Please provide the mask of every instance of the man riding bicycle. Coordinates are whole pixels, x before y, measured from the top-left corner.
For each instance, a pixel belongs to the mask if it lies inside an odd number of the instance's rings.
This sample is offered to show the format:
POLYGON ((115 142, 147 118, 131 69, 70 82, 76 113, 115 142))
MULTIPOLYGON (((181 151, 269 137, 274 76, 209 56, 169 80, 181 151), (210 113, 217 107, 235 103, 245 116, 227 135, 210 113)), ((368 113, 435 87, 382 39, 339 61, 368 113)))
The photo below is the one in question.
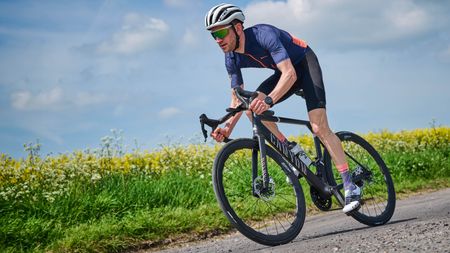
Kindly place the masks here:
MULTIPOLYGON (((231 107, 235 108, 240 104, 232 88, 244 87, 241 69, 250 67, 274 69, 274 74, 269 77, 256 89, 258 96, 251 102, 250 110, 257 114, 263 113, 274 105, 283 101, 301 89, 303 90, 309 118, 314 134, 317 135, 330 153, 335 164, 342 177, 344 184, 346 202, 343 211, 347 213, 359 207, 360 188, 352 183, 348 165, 340 140, 330 129, 327 119, 325 93, 321 70, 317 57, 307 43, 283 30, 267 24, 260 24, 244 29, 243 24, 245 17, 243 13, 238 7, 231 4, 219 4, 210 9, 205 18, 205 25, 225 54, 225 65, 231 81, 232 94, 231 99, 231 107)), ((242 113, 241 112, 228 120, 223 128, 217 128, 211 135, 216 141, 221 142, 230 135, 242 113)), ((278 129, 277 124, 270 122, 263 123, 274 133, 279 140, 292 145, 278 129)), ((246 113, 251 119, 251 112, 246 113)))

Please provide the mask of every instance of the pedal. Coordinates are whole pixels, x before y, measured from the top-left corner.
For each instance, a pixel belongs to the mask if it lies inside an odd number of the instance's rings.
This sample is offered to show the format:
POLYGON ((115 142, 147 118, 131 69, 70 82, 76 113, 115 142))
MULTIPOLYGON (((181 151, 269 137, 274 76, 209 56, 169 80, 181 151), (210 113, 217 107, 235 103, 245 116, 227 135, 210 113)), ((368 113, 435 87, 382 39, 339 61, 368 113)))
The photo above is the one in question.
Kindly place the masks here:
POLYGON ((351 216, 355 214, 359 211, 362 206, 361 202, 360 204, 359 202, 359 206, 353 210, 346 213, 344 213, 348 216, 351 216))

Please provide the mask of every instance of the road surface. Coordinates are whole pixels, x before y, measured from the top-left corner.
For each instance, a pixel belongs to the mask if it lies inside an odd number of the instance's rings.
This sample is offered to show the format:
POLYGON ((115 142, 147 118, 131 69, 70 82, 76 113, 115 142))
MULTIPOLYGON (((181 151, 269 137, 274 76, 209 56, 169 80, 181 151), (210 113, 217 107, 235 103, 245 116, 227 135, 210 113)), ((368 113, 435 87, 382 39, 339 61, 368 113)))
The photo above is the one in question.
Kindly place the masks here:
MULTIPOLYGON (((316 253, 325 252, 443 252, 450 253, 450 188, 440 191, 412 196, 406 199, 398 200, 393 218, 386 225, 375 227, 368 227, 345 215, 339 210, 323 213, 313 216, 307 217, 302 230, 296 239, 288 244, 274 247, 270 247, 258 244, 248 239, 237 232, 217 238, 175 246, 170 246, 173 248, 157 251, 165 253, 185 252, 190 253, 219 252, 227 253, 234 252, 255 252, 259 253, 268 252, 312 252, 316 253)), ((139 253, 150 252, 155 252, 156 249, 138 251, 139 253)))

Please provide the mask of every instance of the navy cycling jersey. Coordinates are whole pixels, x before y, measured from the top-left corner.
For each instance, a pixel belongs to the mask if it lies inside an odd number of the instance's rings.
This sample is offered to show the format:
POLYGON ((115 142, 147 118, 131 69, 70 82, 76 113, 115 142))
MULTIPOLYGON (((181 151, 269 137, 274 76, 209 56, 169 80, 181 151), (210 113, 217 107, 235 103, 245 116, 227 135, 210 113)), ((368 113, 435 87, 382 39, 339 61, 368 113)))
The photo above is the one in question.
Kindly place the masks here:
POLYGON ((260 24, 248 28, 244 30, 245 38, 245 49, 243 54, 235 52, 231 52, 225 53, 225 62, 226 68, 231 80, 231 87, 233 88, 239 86, 243 83, 241 68, 267 68, 277 70, 277 64, 286 59, 290 59, 293 65, 297 64, 302 60, 309 48, 306 43, 306 42, 291 35, 287 32, 270 25, 264 24, 260 24))

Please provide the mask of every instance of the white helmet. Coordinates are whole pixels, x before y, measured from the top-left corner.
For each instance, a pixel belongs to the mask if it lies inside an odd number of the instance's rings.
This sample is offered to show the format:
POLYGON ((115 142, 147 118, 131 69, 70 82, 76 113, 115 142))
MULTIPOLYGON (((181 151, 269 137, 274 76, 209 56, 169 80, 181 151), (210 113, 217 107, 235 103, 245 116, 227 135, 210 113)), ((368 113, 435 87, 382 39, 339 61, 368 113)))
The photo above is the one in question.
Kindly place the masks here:
POLYGON ((215 27, 217 26, 230 24, 232 21, 236 19, 244 23, 245 17, 243 13, 240 8, 231 4, 228 4, 222 3, 211 8, 205 17, 205 23, 206 29, 210 30, 215 27))

